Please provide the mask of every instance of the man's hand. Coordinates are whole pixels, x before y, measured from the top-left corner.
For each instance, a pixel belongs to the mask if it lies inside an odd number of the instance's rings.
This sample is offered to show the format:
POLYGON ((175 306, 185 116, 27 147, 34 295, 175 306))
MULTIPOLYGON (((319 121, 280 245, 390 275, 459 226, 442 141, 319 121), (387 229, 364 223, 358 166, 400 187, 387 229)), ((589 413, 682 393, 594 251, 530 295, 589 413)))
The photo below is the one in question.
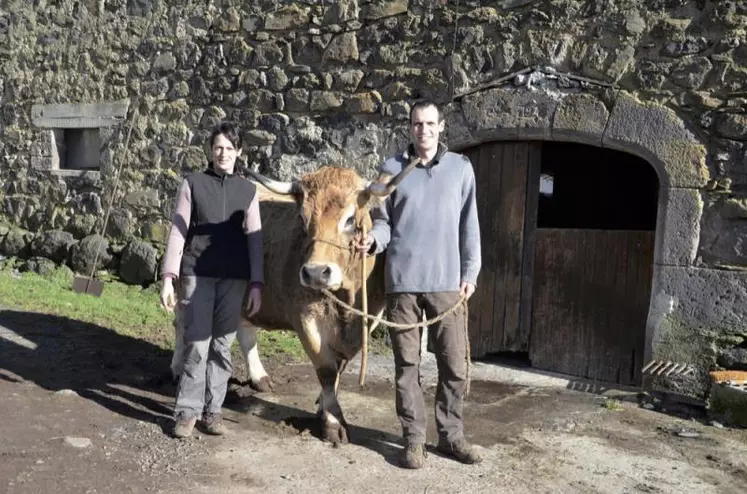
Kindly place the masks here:
POLYGON ((262 290, 258 287, 252 287, 249 292, 245 310, 245 314, 247 318, 251 317, 255 314, 260 310, 262 297, 262 290))
POLYGON ((369 253, 374 243, 374 237, 369 233, 363 240, 361 233, 357 233, 351 243, 352 247, 356 249, 357 251, 365 253, 369 253))
POLYGON ((169 277, 164 278, 160 296, 161 305, 167 312, 172 312, 176 304, 176 298, 174 286, 173 282, 173 278, 169 277))
POLYGON ((460 296, 466 297, 468 299, 471 297, 475 290, 475 285, 471 283, 464 281, 463 280, 460 284, 460 296))

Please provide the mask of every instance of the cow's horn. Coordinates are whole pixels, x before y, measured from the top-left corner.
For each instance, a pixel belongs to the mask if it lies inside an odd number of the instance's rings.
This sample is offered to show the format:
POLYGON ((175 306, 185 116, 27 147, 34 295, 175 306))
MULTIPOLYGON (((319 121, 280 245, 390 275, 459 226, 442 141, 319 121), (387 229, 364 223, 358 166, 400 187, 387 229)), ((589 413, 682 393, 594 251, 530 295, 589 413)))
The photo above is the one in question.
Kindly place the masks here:
POLYGON ((252 177, 269 190, 275 193, 283 195, 292 195, 298 190, 298 186, 296 181, 290 182, 283 182, 271 179, 249 169, 248 172, 252 177))
POLYGON ((370 183, 368 189, 371 194, 380 197, 385 197, 391 194, 407 175, 421 162, 421 158, 415 156, 404 169, 390 180, 389 180, 384 183, 382 179, 386 179, 386 175, 381 175, 377 180, 370 183))

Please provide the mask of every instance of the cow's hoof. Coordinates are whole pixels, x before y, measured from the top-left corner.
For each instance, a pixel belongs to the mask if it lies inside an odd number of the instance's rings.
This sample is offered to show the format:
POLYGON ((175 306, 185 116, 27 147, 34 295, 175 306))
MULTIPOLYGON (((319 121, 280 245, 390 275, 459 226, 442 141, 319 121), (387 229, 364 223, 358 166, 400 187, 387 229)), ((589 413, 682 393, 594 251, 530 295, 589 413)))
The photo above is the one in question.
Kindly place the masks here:
POLYGON ((349 442, 347 425, 335 422, 325 421, 322 426, 322 439, 327 442, 331 442, 334 446, 338 446, 341 444, 345 444, 349 442))
POLYGON ((270 376, 267 375, 256 381, 254 380, 250 380, 249 385, 251 389, 257 392, 262 393, 268 393, 274 391, 275 384, 274 383, 270 376))

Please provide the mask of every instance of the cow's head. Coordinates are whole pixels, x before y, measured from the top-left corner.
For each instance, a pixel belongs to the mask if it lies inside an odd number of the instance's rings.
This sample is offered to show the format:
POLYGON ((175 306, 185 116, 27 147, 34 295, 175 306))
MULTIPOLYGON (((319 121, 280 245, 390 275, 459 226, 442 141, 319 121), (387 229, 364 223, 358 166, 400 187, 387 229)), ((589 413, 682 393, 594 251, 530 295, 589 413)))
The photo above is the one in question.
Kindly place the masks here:
MULTIPOLYGON (((395 177, 383 175, 372 182, 365 181, 353 170, 339 167, 325 166, 292 182, 279 182, 250 171, 251 175, 266 187, 276 193, 292 195, 296 201, 305 231, 304 246, 304 259, 299 271, 301 285, 309 288, 336 290, 340 289, 357 290, 362 284, 360 253, 353 250, 351 243, 364 227, 367 232, 371 229, 372 221, 369 213, 370 207, 390 194, 417 162, 413 162, 395 177)), ((370 262, 368 267, 370 275, 374 263, 370 262)))

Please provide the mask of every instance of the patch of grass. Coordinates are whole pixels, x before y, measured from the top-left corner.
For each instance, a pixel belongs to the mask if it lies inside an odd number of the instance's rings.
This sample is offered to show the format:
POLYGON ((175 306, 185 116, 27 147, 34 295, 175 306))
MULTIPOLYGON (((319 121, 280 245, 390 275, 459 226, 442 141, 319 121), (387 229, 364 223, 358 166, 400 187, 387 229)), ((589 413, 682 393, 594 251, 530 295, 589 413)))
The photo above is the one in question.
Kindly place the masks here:
MULTIPOLYGON (((161 309, 159 302, 159 285, 155 284, 146 289, 112 280, 106 280, 101 298, 72 291, 73 272, 65 267, 59 267, 48 276, 41 276, 32 272, 18 273, 12 269, 12 263, 6 263, 0 269, 0 304, 8 309, 49 314, 94 324, 109 328, 120 334, 148 341, 166 349, 174 349, 173 315, 161 309)), ((298 361, 306 358, 301 343, 292 331, 261 331, 259 337, 260 356, 264 359, 276 359, 284 361, 298 361)))
POLYGON ((65 267, 61 267, 52 272, 49 276, 41 276, 32 272, 18 273, 9 268, 0 269, 0 300, 5 307, 17 310, 50 314, 95 324, 109 328, 120 334, 153 342, 165 348, 173 347, 173 333, 172 316, 161 309, 158 303, 158 295, 155 289, 144 289, 114 281, 106 282, 101 297, 77 293, 72 290, 73 272, 65 267))
POLYGON ((258 345, 261 358, 278 359, 282 359, 288 361, 299 361, 308 360, 303 347, 295 332, 288 330, 282 331, 260 331, 258 345))
POLYGON ((622 406, 620 401, 616 399, 610 398, 605 398, 602 407, 607 410, 614 411, 619 411, 623 410, 623 406, 622 406))
MULTIPOLYGON (((19 273, 13 269, 14 262, 7 260, 0 264, 0 305, 9 309, 49 314, 94 324, 109 328, 122 335, 136 338, 153 343, 165 349, 174 349, 173 315, 161 309, 159 303, 160 284, 154 284, 145 289, 123 283, 111 278, 104 278, 104 289, 100 298, 72 291, 73 272, 67 267, 59 267, 46 277, 32 272, 19 273)), ((307 360, 302 344, 293 331, 260 331, 259 336, 259 349, 261 358, 278 362, 297 362, 307 360)), ((391 349, 384 344, 384 331, 379 327, 369 339, 369 354, 391 355, 391 349)), ((234 357, 240 358, 236 343, 234 357)))

